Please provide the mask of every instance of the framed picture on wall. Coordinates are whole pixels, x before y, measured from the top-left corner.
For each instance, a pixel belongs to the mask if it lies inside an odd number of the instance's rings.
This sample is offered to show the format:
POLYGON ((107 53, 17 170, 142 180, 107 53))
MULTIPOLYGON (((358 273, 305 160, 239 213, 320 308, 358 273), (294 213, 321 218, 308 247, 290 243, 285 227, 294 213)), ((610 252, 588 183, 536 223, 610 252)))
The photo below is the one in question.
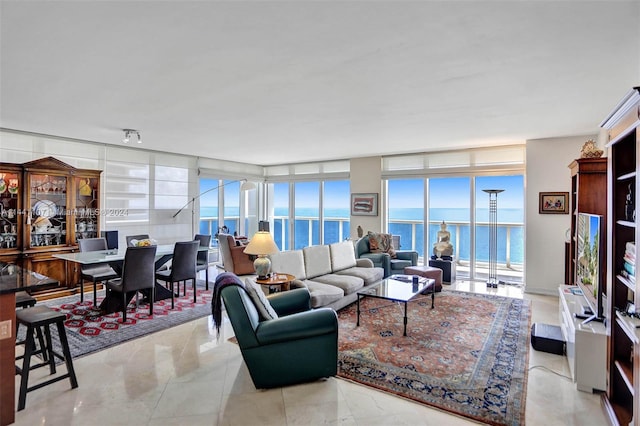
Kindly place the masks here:
POLYGON ((351 193, 351 215, 372 216, 378 216, 378 193, 351 193))
POLYGON ((568 202, 569 192, 539 192, 539 214, 569 214, 569 200, 568 202))

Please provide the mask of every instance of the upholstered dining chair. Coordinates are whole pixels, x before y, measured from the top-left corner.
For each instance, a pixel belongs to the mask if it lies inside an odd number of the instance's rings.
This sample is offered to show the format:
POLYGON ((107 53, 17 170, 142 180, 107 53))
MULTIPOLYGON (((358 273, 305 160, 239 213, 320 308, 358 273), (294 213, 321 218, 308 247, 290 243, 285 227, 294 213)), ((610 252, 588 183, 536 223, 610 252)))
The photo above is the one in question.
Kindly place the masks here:
POLYGON ((180 288, 180 282, 184 281, 185 293, 186 296, 186 280, 192 280, 194 296, 193 297, 195 303, 197 299, 196 294, 196 262, 198 250, 200 242, 195 239, 194 241, 176 242, 174 248, 171 268, 167 270, 156 271, 155 276, 157 280, 163 281, 169 284, 171 293, 171 308, 174 309, 174 284, 178 282, 178 296, 180 288))
MULTIPOLYGON (((196 268, 196 272, 205 271, 205 287, 207 291, 209 288, 209 250, 205 251, 198 251, 197 255, 196 268)), ((201 249, 203 247, 209 248, 211 240, 211 235, 199 234, 195 234, 194 240, 199 241, 201 249)))
MULTIPOLYGON (((107 301, 113 300, 113 291, 121 294, 123 318, 123 322, 126 322, 127 306, 131 293, 135 293, 136 303, 136 311, 138 307, 138 292, 141 290, 149 289, 149 314, 153 316, 153 307, 155 296, 155 281, 154 277, 155 273, 155 257, 157 246, 146 246, 142 247, 128 247, 125 254, 121 278, 110 280, 106 282, 107 293, 107 301)), ((108 305, 106 310, 110 311, 108 305)))
POLYGON ((149 235, 145 234, 142 234, 138 235, 130 235, 125 237, 126 239, 127 248, 128 247, 132 247, 133 245, 132 241, 135 240, 140 240, 149 239, 149 235))
MULTIPOLYGON (((119 277, 118 273, 107 263, 100 263, 102 264, 81 265, 81 276, 82 280, 80 292, 80 301, 83 302, 84 298, 84 280, 92 281, 93 287, 93 302, 94 308, 97 304, 97 282, 104 282, 119 277)), ((107 250, 107 242, 105 238, 87 238, 87 239, 78 239, 79 249, 80 252, 86 252, 107 250)))

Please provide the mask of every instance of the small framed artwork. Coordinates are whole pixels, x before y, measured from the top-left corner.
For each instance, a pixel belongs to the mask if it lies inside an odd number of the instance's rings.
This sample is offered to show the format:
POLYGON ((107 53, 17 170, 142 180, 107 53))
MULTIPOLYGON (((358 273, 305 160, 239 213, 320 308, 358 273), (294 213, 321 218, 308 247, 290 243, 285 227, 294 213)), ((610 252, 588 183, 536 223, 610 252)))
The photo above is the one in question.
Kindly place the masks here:
POLYGON ((378 193, 351 193, 351 215, 372 216, 378 216, 378 193))
POLYGON ((569 214, 569 192, 539 192, 539 214, 569 214))

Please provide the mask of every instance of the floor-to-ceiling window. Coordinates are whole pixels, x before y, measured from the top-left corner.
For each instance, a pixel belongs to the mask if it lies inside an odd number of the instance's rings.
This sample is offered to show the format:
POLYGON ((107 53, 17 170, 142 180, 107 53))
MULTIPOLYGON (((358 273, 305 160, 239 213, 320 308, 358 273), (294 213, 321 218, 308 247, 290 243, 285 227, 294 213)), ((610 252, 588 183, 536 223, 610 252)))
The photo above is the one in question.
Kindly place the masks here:
POLYGON ((511 176, 480 176, 475 179, 475 214, 476 218, 475 271, 475 278, 484 279, 488 278, 489 245, 489 194, 484 190, 503 190, 497 194, 497 257, 497 277, 500 281, 521 283, 524 259, 524 175, 513 175, 511 176))
MULTIPOLYGON (((447 230, 451 233, 451 242, 453 246, 453 256, 459 264, 469 265, 471 257, 471 208, 470 191, 471 179, 467 177, 447 177, 443 178, 428 178, 429 207, 428 250, 427 256, 433 255, 433 248, 437 240, 437 233, 444 221, 447 230)), ((459 268, 461 277, 468 277, 469 269, 459 268)))
POLYGON ((403 240, 401 249, 418 249, 421 262, 427 263, 437 240, 437 234, 443 221, 450 234, 457 266, 457 277, 480 281, 488 277, 489 242, 488 221, 488 196, 482 189, 505 189, 498 197, 497 273, 499 281, 523 283, 524 243, 524 190, 525 148, 520 145, 509 145, 465 150, 445 151, 383 157, 382 174, 387 186, 387 199, 381 201, 388 204, 387 233, 407 235, 406 212, 401 209, 415 208, 415 213, 419 214, 418 206, 423 204, 424 214, 412 220, 427 222, 423 236, 411 241, 412 245, 408 247, 403 240), (419 245, 424 238, 424 248, 419 245), (427 198, 423 203, 424 193, 427 198))
POLYGON ((273 231, 274 239, 280 250, 290 250, 289 239, 289 199, 290 201, 289 192, 290 184, 285 182, 286 183, 276 183, 272 184, 272 197, 273 231))
POLYGON ((241 191, 242 180, 208 178, 203 176, 199 181, 199 191, 200 214, 199 233, 214 235, 222 230, 231 234, 244 235, 250 229, 249 222, 254 222, 257 227, 257 213, 258 209, 255 189, 241 191))
POLYGON ((320 200, 320 182, 296 182, 294 185, 294 203, 295 207, 294 212, 294 249, 300 249, 312 245, 316 245, 320 243, 320 233, 319 226, 320 208, 319 204, 320 200))
POLYGON ((214 236, 218 231, 219 201, 219 189, 215 189, 220 185, 219 179, 201 178, 199 182, 199 186, 200 194, 204 194, 200 198, 200 214, 199 233, 202 234, 214 236))
POLYGON ((424 250, 424 178, 418 178, 416 179, 391 179, 387 182, 388 214, 388 232, 392 234, 400 236, 400 249, 419 251, 419 258, 428 255, 424 250))
POLYGON ((335 243, 350 237, 350 230, 349 222, 350 214, 349 208, 350 198, 350 186, 349 181, 343 180, 338 181, 327 181, 323 182, 323 195, 322 199, 323 213, 323 243, 328 244, 335 243))

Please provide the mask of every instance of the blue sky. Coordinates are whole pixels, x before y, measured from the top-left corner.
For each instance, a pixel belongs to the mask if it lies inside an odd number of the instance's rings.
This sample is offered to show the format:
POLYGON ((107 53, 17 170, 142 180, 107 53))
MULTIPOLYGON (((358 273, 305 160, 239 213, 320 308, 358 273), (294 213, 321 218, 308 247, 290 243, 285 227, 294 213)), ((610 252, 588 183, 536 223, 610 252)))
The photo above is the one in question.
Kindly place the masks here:
MULTIPOLYGON (((498 195, 498 208, 523 208, 524 202, 524 179, 522 175, 516 176, 484 176, 476 178, 476 203, 478 207, 482 208, 485 202, 487 207, 489 202, 489 196, 481 190, 485 189, 502 189, 506 190, 498 195)), ((430 178, 430 208, 469 208, 470 177, 454 177, 450 178, 430 178)), ((389 194, 390 205, 394 207, 415 208, 423 208, 424 181, 421 177, 416 179, 398 179, 389 181, 389 194)))

